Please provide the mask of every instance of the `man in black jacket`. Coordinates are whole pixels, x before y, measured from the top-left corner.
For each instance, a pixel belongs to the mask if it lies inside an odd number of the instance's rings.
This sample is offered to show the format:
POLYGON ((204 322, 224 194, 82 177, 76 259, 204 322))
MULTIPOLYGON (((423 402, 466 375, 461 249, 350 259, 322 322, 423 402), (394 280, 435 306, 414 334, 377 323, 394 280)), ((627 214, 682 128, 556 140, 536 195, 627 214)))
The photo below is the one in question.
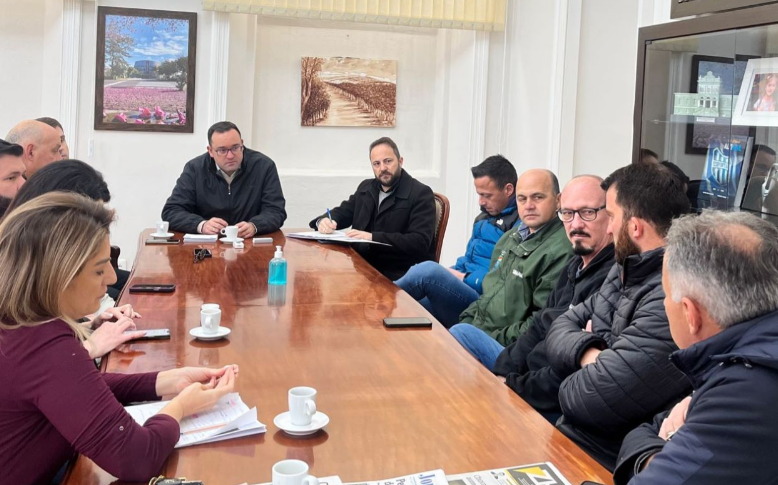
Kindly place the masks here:
POLYGON ((587 175, 574 178, 569 182, 562 193, 560 209, 557 213, 563 222, 575 254, 561 274, 544 308, 534 315, 528 331, 500 353, 492 370, 497 376, 504 376, 506 384, 547 419, 553 423, 561 416, 558 397, 559 387, 563 379, 551 367, 546 354, 545 338, 549 328, 554 320, 573 306, 582 302, 599 289, 614 263, 614 251, 611 234, 607 232, 608 218, 603 210, 605 206, 605 192, 600 186, 603 178, 587 175))
POLYGON ((681 181, 665 167, 657 164, 633 164, 616 171, 602 183, 606 193, 606 210, 610 219, 608 230, 614 236, 616 264, 599 291, 555 320, 546 339, 548 357, 555 371, 565 379, 560 386, 559 400, 563 415, 557 423, 558 428, 604 466, 612 470, 622 441, 627 432, 675 403, 689 393, 690 381, 669 362, 669 355, 678 348, 673 341, 663 305, 664 294, 661 285, 661 270, 666 234, 673 219, 689 211, 689 202, 682 189, 681 181))
POLYGON ((707 211, 698 217, 687 217, 674 222, 669 234, 663 272, 663 283, 666 294, 664 302, 673 338, 681 349, 672 354, 672 361, 691 379, 695 392, 670 412, 658 415, 652 424, 645 424, 626 435, 614 477, 615 484, 714 485, 775 483, 778 470, 775 451, 778 446, 778 415, 774 412, 778 397, 778 228, 750 214, 707 211))
POLYGON ((206 153, 189 161, 186 165, 162 211, 162 219, 170 223, 170 229, 187 233, 218 234, 226 226, 237 225, 239 238, 252 237, 256 234, 266 234, 280 229, 286 218, 285 201, 277 171, 274 162, 264 154, 244 147, 239 129, 234 123, 224 121, 214 124, 208 131, 208 144, 206 153))
POLYGON ((402 169, 403 160, 394 141, 384 136, 370 144, 370 159, 375 178, 362 181, 354 194, 331 212, 331 220, 326 213, 311 221, 309 226, 323 233, 330 233, 338 228, 352 227, 346 234, 350 237, 389 244, 389 246, 374 244, 356 244, 356 250, 373 266, 392 281, 403 276, 412 265, 434 259, 433 241, 436 219, 436 208, 432 190, 402 169))

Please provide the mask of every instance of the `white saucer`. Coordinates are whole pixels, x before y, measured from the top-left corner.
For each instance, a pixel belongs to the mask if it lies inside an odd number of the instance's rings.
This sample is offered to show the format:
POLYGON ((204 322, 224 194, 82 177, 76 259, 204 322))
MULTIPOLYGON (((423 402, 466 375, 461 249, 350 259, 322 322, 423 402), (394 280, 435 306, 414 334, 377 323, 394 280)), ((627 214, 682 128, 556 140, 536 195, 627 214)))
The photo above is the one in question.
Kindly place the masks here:
POLYGON ((175 233, 169 232, 167 233, 161 234, 155 233, 151 233, 150 236, 156 238, 169 238, 175 235, 173 234, 175 233))
POLYGON ((189 334, 197 339, 205 341, 210 341, 222 339, 231 333, 231 329, 226 327, 220 326, 217 330, 217 334, 204 334, 202 327, 196 327, 190 330, 189 334))
POLYGON ((239 241, 243 241, 243 238, 230 239, 225 236, 225 237, 220 238, 220 241, 224 243, 231 244, 234 242, 239 241))
POLYGON ((321 412, 317 412, 314 415, 310 424, 305 426, 292 425, 290 414, 288 411, 277 415, 274 419, 274 424, 280 429, 292 436, 305 436, 313 434, 326 426, 329 422, 329 417, 325 414, 321 412))

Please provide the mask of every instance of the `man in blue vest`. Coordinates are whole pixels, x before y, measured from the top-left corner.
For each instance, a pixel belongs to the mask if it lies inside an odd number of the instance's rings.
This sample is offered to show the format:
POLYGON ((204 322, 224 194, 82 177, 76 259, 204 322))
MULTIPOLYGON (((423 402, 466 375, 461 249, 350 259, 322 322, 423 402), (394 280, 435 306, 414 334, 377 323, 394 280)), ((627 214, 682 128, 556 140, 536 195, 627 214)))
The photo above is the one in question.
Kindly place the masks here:
POLYGON ((465 254, 457 259, 456 264, 449 269, 435 262, 429 261, 415 265, 401 278, 395 283, 422 304, 441 323, 447 328, 459 322, 459 316, 470 304, 479 298, 482 292, 482 281, 488 271, 493 250, 496 243, 504 233, 512 228, 519 220, 515 195, 517 172, 511 163, 501 155, 495 155, 487 158, 480 164, 471 169, 482 213, 476 218, 471 236, 465 254))

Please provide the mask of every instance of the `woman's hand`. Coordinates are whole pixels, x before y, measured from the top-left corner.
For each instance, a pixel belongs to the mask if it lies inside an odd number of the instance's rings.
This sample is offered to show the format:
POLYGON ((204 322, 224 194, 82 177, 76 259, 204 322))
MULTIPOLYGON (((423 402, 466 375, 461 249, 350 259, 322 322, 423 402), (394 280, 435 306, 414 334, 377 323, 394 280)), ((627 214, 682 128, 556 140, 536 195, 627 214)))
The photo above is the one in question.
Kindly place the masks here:
POLYGON ((98 328, 106 321, 117 321, 124 317, 132 319, 139 318, 143 318, 139 313, 135 312, 130 304, 127 304, 119 307, 110 307, 98 315, 88 315, 85 317, 89 320, 82 325, 84 325, 94 330, 98 328))
POLYGON ((181 392, 193 383, 199 383, 203 384, 212 382, 223 377, 228 370, 231 370, 235 377, 237 376, 239 369, 237 365, 229 365, 216 369, 201 367, 186 367, 159 372, 156 383, 156 391, 158 396, 177 394, 181 392))
POLYGON ((116 322, 108 321, 104 321, 91 335, 83 344, 92 359, 101 357, 117 347, 127 342, 127 341, 141 337, 147 332, 143 331, 131 331, 137 329, 132 319, 125 317, 121 317, 116 322), (131 332, 124 333, 129 330, 131 332))
POLYGON ((184 417, 212 408, 220 398, 228 394, 234 390, 235 381, 237 377, 235 368, 238 366, 227 366, 218 370, 222 373, 218 380, 214 376, 206 385, 198 382, 190 384, 183 389, 179 395, 172 399, 170 403, 161 410, 159 414, 167 414, 179 421, 184 417))

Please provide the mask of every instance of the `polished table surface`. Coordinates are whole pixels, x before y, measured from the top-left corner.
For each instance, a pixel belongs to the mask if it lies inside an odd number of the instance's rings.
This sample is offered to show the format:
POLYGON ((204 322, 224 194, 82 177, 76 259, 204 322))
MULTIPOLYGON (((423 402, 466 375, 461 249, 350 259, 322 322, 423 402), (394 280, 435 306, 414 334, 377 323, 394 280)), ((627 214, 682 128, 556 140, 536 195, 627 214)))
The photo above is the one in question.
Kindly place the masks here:
MULTIPOLYGON (((102 362, 108 372, 132 373, 168 369, 181 366, 221 366, 234 363, 241 367, 236 389, 249 407, 257 406, 259 420, 268 426, 265 434, 174 450, 163 470, 166 476, 184 476, 213 485, 269 482, 273 463, 290 457, 306 461, 315 476, 339 475, 344 482, 375 480, 440 468, 449 474, 550 461, 575 485, 585 480, 612 483, 610 475, 469 355, 437 321, 431 329, 385 329, 381 319, 390 316, 431 316, 413 299, 372 268, 351 247, 288 239, 280 232, 273 233, 273 244, 253 245, 250 239, 240 251, 224 244, 143 245, 149 230, 143 232, 130 284, 174 283, 178 286, 173 294, 122 294, 121 303, 129 303, 144 316, 136 322, 139 328, 171 328, 171 340, 138 342, 113 352, 102 362), (287 410, 287 389, 303 384, 318 389, 317 407, 332 419, 326 429, 308 438, 291 438, 273 424, 274 416, 287 410), (227 339, 211 343, 196 341, 187 331, 199 325, 200 305, 206 301, 221 304, 222 324, 233 330, 227 339), (268 265, 276 245, 282 245, 288 264, 288 283, 284 295, 268 294, 268 265), (193 248, 211 248, 214 256, 194 265, 193 248)), ((118 481, 82 456, 70 470, 65 484, 104 484, 118 481)))

